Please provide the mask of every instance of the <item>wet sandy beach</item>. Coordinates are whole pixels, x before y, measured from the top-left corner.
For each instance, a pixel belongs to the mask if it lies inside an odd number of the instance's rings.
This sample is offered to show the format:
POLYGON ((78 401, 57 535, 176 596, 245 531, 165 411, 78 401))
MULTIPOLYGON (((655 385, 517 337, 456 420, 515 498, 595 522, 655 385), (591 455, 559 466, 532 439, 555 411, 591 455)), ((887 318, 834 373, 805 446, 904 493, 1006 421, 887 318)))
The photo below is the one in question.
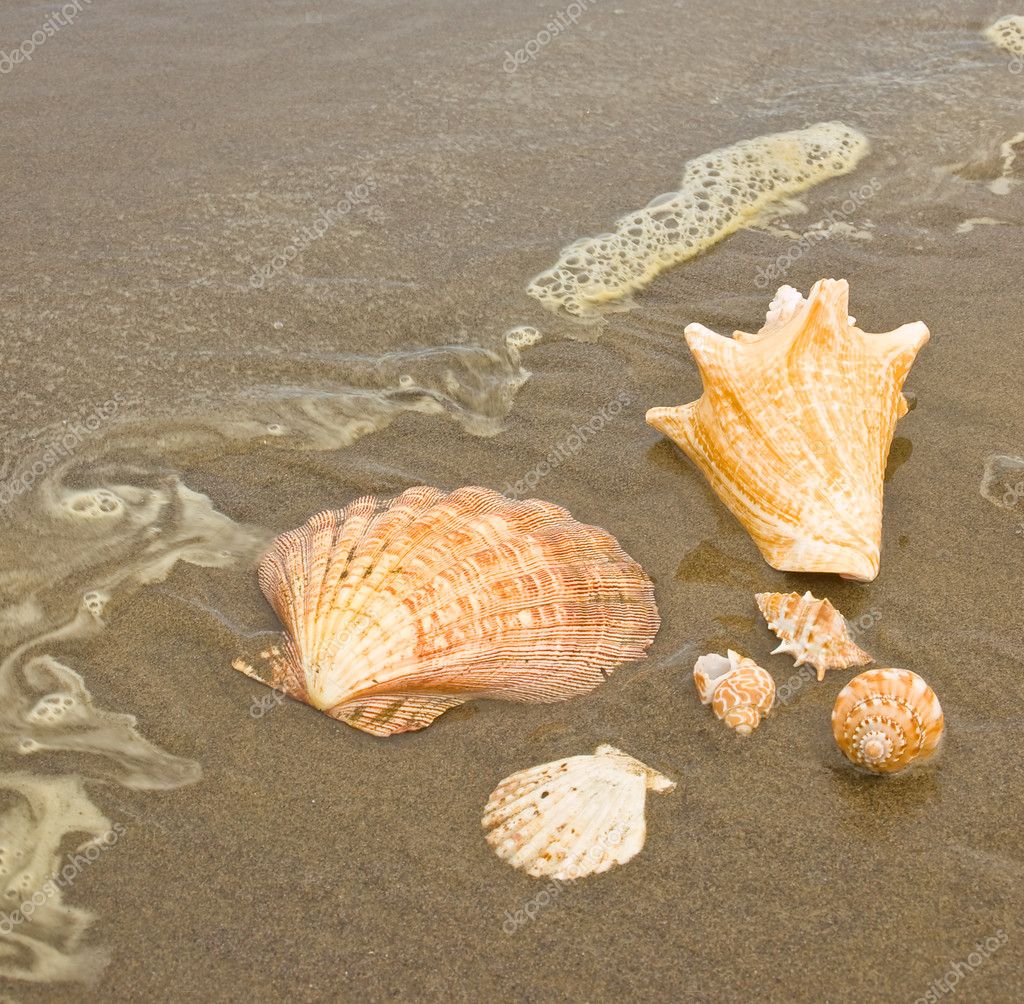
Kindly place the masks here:
MULTIPOLYGON (((7 919, 86 838, 115 835, 26 921, 0 927, 0 993, 15 1001, 531 1000, 1010 1001, 1024 997, 1024 840, 1021 836, 1024 502, 1013 475, 981 492, 990 457, 1024 457, 1022 73, 981 32, 1006 10, 977 3, 805 3, 782 10, 739 1, 594 0, 541 44, 558 3, 236 2, 82 0, 79 12, 0 77, 2 219, 0 340, 7 393, 0 398, 0 864, 7 919), (663 625, 646 660, 626 666, 590 695, 554 705, 479 702, 448 712, 426 731, 379 740, 271 693, 230 668, 279 631, 253 572, 266 543, 318 510, 420 484, 514 489, 517 482, 612 533, 653 578, 663 625), (693 320, 719 331, 757 330, 777 284, 806 289, 823 275, 849 279, 852 313, 868 332, 922 319, 932 332, 906 383, 916 407, 898 424, 887 480, 881 574, 870 584, 773 571, 685 455, 643 422, 646 408, 694 400, 702 387, 681 332, 693 320), (653 281, 630 309, 587 328, 544 310, 525 288, 572 240, 597 234, 678 182, 686 161, 737 141, 837 119, 864 133, 872 149, 850 174, 821 183, 653 281), (554 890, 498 861, 481 837, 481 807, 508 773, 610 742, 679 782, 674 794, 648 800, 646 848, 628 866, 554 890), (927 770, 882 781, 858 773, 834 747, 828 716, 847 671, 817 682, 777 655, 752 594, 807 589, 831 597, 880 664, 916 670, 936 689, 947 718, 943 752, 927 770), (737 739, 696 701, 691 674, 696 655, 738 648, 770 671, 785 699, 750 739, 737 739), (538 465, 613 400, 623 408, 543 476, 538 465), (76 711, 55 722, 32 716, 41 695, 76 694, 76 711), (541 340, 506 337, 527 325, 541 340)), ((0 11, 0 50, 8 54, 44 24, 50 8, 15 0, 0 11)))

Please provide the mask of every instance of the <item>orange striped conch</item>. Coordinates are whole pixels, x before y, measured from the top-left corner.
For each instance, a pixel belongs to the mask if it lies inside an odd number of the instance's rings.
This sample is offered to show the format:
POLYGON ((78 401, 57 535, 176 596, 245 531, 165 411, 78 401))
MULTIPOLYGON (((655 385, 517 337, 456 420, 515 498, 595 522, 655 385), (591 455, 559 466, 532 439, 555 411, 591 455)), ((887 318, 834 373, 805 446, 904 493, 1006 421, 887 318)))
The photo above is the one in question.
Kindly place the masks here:
POLYGON ((652 408, 646 421, 676 442, 700 469, 716 493, 745 527, 770 566, 783 571, 827 572, 862 581, 874 580, 879 568, 884 474, 896 422, 908 409, 901 389, 917 353, 930 335, 924 323, 910 323, 885 334, 865 334, 848 315, 848 286, 845 280, 823 279, 816 283, 806 299, 788 285, 779 288, 764 325, 755 335, 737 331, 731 339, 694 323, 684 330, 705 389, 698 401, 679 407, 652 408))

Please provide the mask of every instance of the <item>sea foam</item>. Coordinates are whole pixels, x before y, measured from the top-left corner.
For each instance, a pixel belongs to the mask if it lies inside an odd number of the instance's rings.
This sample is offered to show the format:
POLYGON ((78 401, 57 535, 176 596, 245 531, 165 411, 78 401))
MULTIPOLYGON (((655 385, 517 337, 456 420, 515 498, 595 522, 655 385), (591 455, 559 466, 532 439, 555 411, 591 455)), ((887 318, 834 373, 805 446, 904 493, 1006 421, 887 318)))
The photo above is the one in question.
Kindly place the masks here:
POLYGON ((532 279, 527 290, 548 309, 577 320, 594 322, 606 311, 629 309, 629 296, 647 285, 663 270, 695 256, 750 223, 772 202, 797 194, 821 182, 850 172, 868 152, 869 144, 864 134, 835 120, 800 129, 746 140, 695 158, 686 164, 679 190, 656 197, 646 207, 619 218, 613 232, 580 240, 564 248, 556 265, 532 279))

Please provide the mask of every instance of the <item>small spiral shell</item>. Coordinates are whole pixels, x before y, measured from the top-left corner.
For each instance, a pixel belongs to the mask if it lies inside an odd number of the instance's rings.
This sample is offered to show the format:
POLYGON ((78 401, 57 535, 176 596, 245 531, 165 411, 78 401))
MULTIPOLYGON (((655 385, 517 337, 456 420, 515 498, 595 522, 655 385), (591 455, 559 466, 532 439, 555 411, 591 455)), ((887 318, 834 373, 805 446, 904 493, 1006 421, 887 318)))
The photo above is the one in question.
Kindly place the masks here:
POLYGON ((920 676, 907 670, 887 668, 867 671, 852 679, 837 696, 832 715, 833 734, 841 750, 852 762, 874 773, 893 773, 904 769, 912 763, 923 763, 933 755, 943 733, 944 721, 941 707, 933 690, 920 676))
POLYGON ((702 703, 711 705, 717 717, 740 735, 746 736, 758 727, 762 718, 768 715, 775 698, 775 684, 770 674, 751 660, 729 649, 727 658, 714 654, 706 655, 697 660, 694 669, 694 679, 702 703))

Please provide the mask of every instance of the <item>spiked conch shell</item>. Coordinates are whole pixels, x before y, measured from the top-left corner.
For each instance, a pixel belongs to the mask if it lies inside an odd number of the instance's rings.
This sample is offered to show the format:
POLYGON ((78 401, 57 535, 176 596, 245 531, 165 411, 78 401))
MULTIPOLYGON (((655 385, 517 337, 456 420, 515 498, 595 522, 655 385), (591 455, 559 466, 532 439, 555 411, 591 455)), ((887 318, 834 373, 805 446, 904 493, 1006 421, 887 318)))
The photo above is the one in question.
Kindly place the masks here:
POLYGON ((815 667, 818 681, 823 680, 827 669, 842 669, 868 664, 874 660, 850 640, 845 620, 827 599, 817 600, 809 591, 804 594, 758 593, 755 598, 761 612, 771 629, 782 642, 771 654, 785 653, 794 656, 796 667, 808 663, 815 667))
POLYGON ((766 561, 778 570, 833 573, 867 582, 877 576, 881 535, 883 476, 896 421, 908 410, 901 388, 916 355, 929 336, 927 326, 917 321, 885 334, 868 334, 855 327, 848 315, 848 286, 845 280, 824 279, 815 284, 806 300, 789 286, 779 289, 764 326, 756 335, 738 332, 730 339, 697 324, 690 324, 684 332, 701 374, 705 393, 690 405, 648 410, 647 422, 674 440, 699 467, 715 491, 750 533, 766 561))
POLYGON ((944 720, 939 701, 931 688, 920 676, 907 670, 886 668, 870 670, 855 677, 838 695, 832 714, 832 727, 835 740, 845 755, 854 763, 876 773, 891 773, 904 769, 912 763, 922 763, 932 756, 943 734, 944 720))
POLYGON ((490 796, 482 821, 487 842, 501 859, 533 876, 569 880, 601 872, 632 859, 643 848, 646 835, 645 809, 646 791, 671 792, 676 783, 612 746, 600 745, 592 755, 574 756, 521 771, 503 780, 490 796))
POLYGON ((748 658, 729 649, 727 659, 714 653, 700 657, 694 667, 694 681, 703 705, 711 704, 716 716, 740 735, 749 735, 769 713, 773 705, 776 691, 774 680, 768 672, 748 658))
POLYGON ((564 508, 537 500, 512 501, 489 489, 469 487, 449 493, 418 486, 389 501, 364 496, 341 510, 319 513, 298 529, 279 536, 259 565, 259 584, 287 631, 281 651, 271 652, 269 680, 238 659, 235 668, 350 725, 379 736, 424 728, 443 712, 476 697, 552 703, 594 689, 620 663, 642 657, 660 625, 650 580, 606 531, 576 522, 564 508))

